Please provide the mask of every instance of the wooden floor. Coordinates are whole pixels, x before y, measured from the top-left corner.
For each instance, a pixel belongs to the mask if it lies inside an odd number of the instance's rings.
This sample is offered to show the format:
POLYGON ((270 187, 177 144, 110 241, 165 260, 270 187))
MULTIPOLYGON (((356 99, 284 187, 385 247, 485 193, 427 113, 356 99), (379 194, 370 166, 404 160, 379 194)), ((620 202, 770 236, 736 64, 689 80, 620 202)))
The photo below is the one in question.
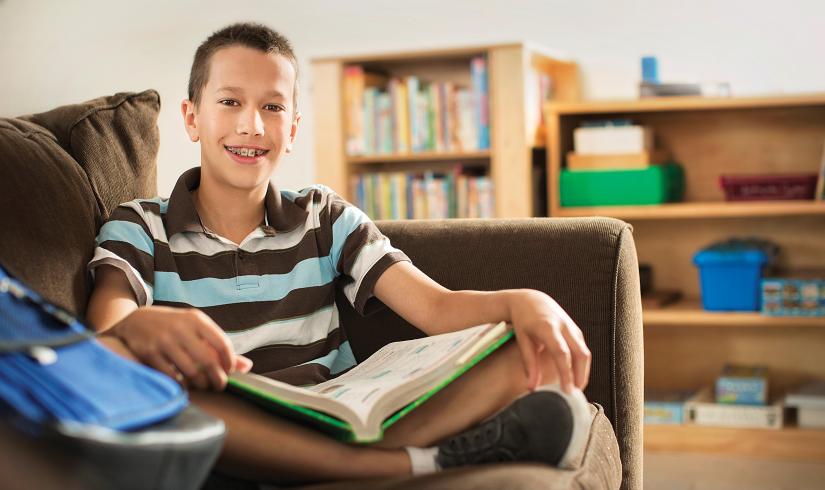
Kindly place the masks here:
POLYGON ((725 490, 730 489, 769 490, 818 490, 825 489, 825 463, 749 459, 740 457, 692 453, 654 453, 646 451, 644 457, 644 490, 725 490))

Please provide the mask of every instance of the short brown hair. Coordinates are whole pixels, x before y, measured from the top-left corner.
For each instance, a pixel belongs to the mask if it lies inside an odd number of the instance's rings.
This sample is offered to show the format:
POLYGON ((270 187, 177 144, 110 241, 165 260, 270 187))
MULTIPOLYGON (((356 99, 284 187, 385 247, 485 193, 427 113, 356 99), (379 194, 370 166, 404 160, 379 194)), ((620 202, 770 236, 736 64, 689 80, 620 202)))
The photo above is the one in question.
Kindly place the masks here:
POLYGON ((287 58, 293 66, 295 73, 295 80, 293 88, 293 116, 297 110, 298 82, 298 68, 297 61, 290 43, 287 38, 263 24, 253 23, 236 23, 214 32, 198 47, 191 67, 188 88, 188 97, 197 107, 201 99, 201 93, 208 80, 209 70, 209 63, 213 54, 221 48, 238 45, 256 49, 268 54, 279 54, 287 58))

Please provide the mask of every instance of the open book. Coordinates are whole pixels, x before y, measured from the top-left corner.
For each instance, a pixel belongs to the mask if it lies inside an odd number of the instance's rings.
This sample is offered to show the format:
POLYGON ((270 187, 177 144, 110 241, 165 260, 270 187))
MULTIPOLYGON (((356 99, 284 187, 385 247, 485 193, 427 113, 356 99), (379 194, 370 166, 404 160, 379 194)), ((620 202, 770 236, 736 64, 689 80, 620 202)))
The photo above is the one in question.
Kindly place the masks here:
POLYGON ((314 386, 298 387, 254 374, 231 374, 227 390, 247 398, 281 415, 306 424, 342 440, 352 442, 373 442, 381 439, 385 430, 510 339, 514 334, 505 322, 488 324, 439 335, 388 344, 345 374, 314 386))

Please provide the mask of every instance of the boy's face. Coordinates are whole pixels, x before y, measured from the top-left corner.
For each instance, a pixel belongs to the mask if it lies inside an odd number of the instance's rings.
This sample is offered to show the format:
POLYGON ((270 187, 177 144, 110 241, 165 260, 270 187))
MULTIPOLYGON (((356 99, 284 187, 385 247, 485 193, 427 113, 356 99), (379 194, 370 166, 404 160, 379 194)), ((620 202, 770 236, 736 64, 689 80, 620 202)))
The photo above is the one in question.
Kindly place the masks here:
POLYGON ((197 109, 190 100, 184 100, 181 107, 187 131, 192 141, 200 141, 202 176, 237 189, 251 190, 266 185, 283 155, 291 150, 300 118, 293 106, 293 90, 296 73, 288 59, 278 54, 267 54, 261 51, 243 46, 230 46, 216 51, 211 57, 207 82, 202 90, 200 102, 197 109))

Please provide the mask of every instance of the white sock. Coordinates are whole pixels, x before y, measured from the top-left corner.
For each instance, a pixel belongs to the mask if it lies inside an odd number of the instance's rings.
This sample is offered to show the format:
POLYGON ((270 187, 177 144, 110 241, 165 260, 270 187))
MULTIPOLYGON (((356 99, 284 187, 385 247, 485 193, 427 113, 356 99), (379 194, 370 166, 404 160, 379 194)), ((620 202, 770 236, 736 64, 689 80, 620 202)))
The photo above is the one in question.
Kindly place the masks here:
POLYGON ((410 458, 412 475, 420 475, 427 474, 439 471, 441 469, 436 460, 436 456, 438 452, 438 447, 421 448, 408 446, 404 448, 410 458))

